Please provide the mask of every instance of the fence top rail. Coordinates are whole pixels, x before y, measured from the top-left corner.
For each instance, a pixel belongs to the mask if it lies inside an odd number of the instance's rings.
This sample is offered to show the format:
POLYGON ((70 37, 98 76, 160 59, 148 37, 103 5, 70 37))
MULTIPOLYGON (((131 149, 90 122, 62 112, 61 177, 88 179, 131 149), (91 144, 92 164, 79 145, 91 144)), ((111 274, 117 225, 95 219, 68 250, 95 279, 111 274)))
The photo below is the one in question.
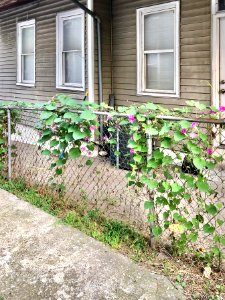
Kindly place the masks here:
MULTIPOLYGON (((158 115, 158 116, 150 118, 148 119, 156 119, 161 120, 178 122, 179 121, 184 121, 195 122, 204 124, 208 124, 221 125, 225 124, 225 119, 202 118, 192 117, 191 118, 187 117, 169 116, 162 115, 158 115)), ((45 109, 41 108, 22 107, 14 106, 0 106, 0 109, 11 110, 27 111, 40 112, 46 111, 45 109)), ((110 112, 98 111, 93 111, 94 114, 101 116, 107 116, 111 113, 110 112)), ((113 112, 113 117, 129 117, 129 115, 124 113, 122 113, 116 112, 118 113, 113 112)), ((67 110, 76 113, 81 113, 84 111, 80 110, 67 110)), ((57 112, 57 110, 53 111, 51 112, 57 112)))

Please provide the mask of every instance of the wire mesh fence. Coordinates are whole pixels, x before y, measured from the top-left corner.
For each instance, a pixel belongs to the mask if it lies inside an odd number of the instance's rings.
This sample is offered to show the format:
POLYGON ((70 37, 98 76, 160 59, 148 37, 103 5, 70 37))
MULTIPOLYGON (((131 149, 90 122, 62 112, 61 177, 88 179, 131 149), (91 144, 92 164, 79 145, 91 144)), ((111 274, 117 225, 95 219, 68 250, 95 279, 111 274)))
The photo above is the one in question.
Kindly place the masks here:
MULTIPOLYGON (((71 159, 64 168, 63 174, 55 180, 58 184, 62 184, 66 187, 62 196, 69 206, 76 206, 81 202, 86 203, 88 207, 100 209, 105 215, 134 224, 138 229, 144 229, 146 226, 146 217, 143 204, 146 198, 145 194, 127 186, 127 182, 126 173, 131 169, 130 165, 131 159, 129 149, 126 147, 129 137, 125 130, 119 130, 115 133, 116 145, 109 145, 104 139, 109 133, 106 125, 103 128, 103 142, 96 140, 94 152, 84 151, 82 156, 75 161, 71 159), (93 163, 90 167, 86 164, 88 159, 91 159, 93 163), (120 152, 120 156, 115 154, 116 151, 120 152)), ((37 143, 41 135, 40 131, 36 129, 38 122, 40 112, 27 110, 21 113, 20 121, 16 126, 16 131, 12 136, 12 144, 15 148, 15 152, 12 159, 12 179, 23 178, 28 185, 37 185, 42 192, 51 188, 50 178, 54 177, 54 171, 49 169, 52 162, 48 157, 41 155, 41 149, 37 143)))
MULTIPOLYGON (((109 122, 106 114, 102 114, 98 117, 104 119, 101 136, 95 139, 95 147, 93 151, 84 148, 82 156, 76 160, 70 159, 64 167, 63 174, 55 180, 66 188, 61 196, 67 205, 74 207, 82 203, 90 208, 99 209, 105 216, 126 222, 145 233, 149 233, 149 228, 153 222, 162 223, 166 211, 164 205, 156 207, 157 220, 151 221, 147 218, 149 212, 144 209, 145 201, 151 199, 155 201, 157 195, 149 191, 148 187, 140 187, 128 186, 127 175, 131 168, 132 159, 133 155, 127 147, 128 140, 131 138, 125 125, 115 125, 115 132, 109 132, 109 122), (109 136, 117 142, 113 144, 106 143, 109 136), (87 159, 91 159, 93 164, 87 165, 87 159)), ((10 126, 8 126, 8 144, 9 148, 7 169, 9 178, 16 179, 23 179, 29 186, 37 186, 41 192, 49 191, 52 187, 50 179, 54 177, 54 171, 49 168, 52 163, 51 159, 41 154, 41 148, 38 143, 41 133, 38 122, 41 111, 33 109, 20 109, 20 117, 13 132, 10 136, 10 126)), ((215 227, 218 234, 223 235, 225 230, 225 225, 221 223, 225 220, 225 165, 223 160, 212 170, 206 168, 203 173, 210 185, 217 192, 210 196, 206 193, 197 191, 190 188, 191 197, 181 202, 178 209, 189 218, 203 218, 215 227), (219 211, 213 215, 203 215, 202 203, 211 204, 220 203, 219 211), (218 219, 222 222, 218 225, 218 219)), ((175 147, 165 151, 174 160, 170 170, 173 175, 173 180, 183 186, 184 182, 179 175, 180 169, 184 174, 188 174, 192 177, 197 176, 199 171, 187 160, 185 153, 180 152, 182 148, 179 144, 175 147), (178 159, 176 153, 180 154, 178 159)), ((214 146, 214 152, 225 158, 225 131, 220 124, 224 122, 213 120, 207 121, 196 119, 189 119, 199 124, 211 140, 214 146)), ((146 137, 147 146, 149 150, 149 158, 152 152, 160 148, 160 136, 153 137, 146 137)), ((212 236, 203 234, 199 239, 198 247, 208 249, 212 242, 212 236)), ((159 183, 163 178, 163 169, 156 174, 159 183)), ((163 237, 165 242, 170 234, 168 229, 163 237)), ((167 118, 173 122, 177 122, 181 119, 167 118)), ((10 122, 10 109, 8 109, 8 122, 10 122)), ((114 119, 121 117, 117 115, 114 119)))

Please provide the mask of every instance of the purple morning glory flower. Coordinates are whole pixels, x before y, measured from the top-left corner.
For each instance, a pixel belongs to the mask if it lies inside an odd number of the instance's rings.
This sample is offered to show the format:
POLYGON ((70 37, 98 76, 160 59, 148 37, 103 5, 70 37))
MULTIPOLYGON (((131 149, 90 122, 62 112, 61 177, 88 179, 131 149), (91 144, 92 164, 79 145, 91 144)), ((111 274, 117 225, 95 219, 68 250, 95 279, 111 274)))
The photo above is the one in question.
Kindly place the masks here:
POLYGON ((220 112, 224 113, 225 111, 225 107, 223 106, 222 105, 219 109, 220 112))
POLYGON ((183 128, 182 130, 181 128, 181 133, 184 134, 188 133, 187 132, 187 129, 183 128))
POLYGON ((130 115, 129 117, 128 115, 128 120, 130 123, 134 123, 135 121, 135 116, 134 115, 130 115))
POLYGON ((90 131, 95 131, 95 126, 91 125, 93 126, 90 126, 90 131))
POLYGON ((211 148, 207 149, 207 153, 208 155, 212 155, 213 154, 213 150, 214 149, 211 148))

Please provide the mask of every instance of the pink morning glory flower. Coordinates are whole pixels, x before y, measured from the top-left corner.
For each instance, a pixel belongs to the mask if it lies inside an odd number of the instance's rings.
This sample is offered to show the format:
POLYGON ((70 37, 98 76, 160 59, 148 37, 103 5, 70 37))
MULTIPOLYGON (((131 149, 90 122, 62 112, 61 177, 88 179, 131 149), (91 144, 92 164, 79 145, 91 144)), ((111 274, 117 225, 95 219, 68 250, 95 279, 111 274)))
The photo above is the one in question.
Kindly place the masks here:
POLYGON ((195 133, 190 133, 190 137, 193 139, 197 137, 197 134, 195 133))
POLYGON ((220 112, 224 113, 225 111, 225 107, 223 106, 222 105, 219 109, 220 112))
POLYGON ((181 133, 184 134, 188 133, 187 132, 187 129, 183 128, 185 129, 181 129, 181 133))
POLYGON ((108 142, 109 141, 109 137, 107 136, 105 136, 104 135, 103 140, 108 142))
POLYGON ((107 121, 109 121, 113 120, 113 117, 109 115, 107 117, 107 121))
POLYGON ((57 126, 54 122, 51 126, 51 129, 52 133, 56 133, 57 131, 57 126))
POLYGON ((93 126, 90 126, 90 131, 95 131, 95 126, 91 125, 93 126))
POLYGON ((193 128, 197 127, 197 122, 193 122, 191 125, 191 128, 193 128))
POLYGON ((134 115, 130 115, 129 117, 128 115, 128 120, 130 123, 134 123, 135 121, 135 116, 134 115))
POLYGON ((207 148, 207 153, 208 155, 212 155, 213 153, 213 149, 209 148, 208 150, 207 148))
POLYGON ((86 147, 82 146, 80 148, 81 152, 84 152, 88 149, 86 147))
POLYGON ((211 110, 210 113, 211 114, 215 114, 217 113, 211 110))
POLYGON ((135 150, 134 149, 130 149, 130 153, 133 154, 135 154, 135 150))

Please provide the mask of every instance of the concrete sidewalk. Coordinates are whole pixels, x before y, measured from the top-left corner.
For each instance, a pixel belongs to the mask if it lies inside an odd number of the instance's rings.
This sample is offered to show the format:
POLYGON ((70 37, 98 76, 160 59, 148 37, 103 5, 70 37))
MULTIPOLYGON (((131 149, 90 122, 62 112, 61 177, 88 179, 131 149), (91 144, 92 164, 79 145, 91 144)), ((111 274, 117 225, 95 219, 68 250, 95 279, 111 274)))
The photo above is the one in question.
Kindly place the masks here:
POLYGON ((39 300, 62 299, 103 300, 107 299, 112 300, 155 300, 184 299, 180 294, 165 277, 151 274, 149 270, 139 267, 130 260, 91 238, 72 228, 62 225, 53 217, 8 193, 0 189, 0 299, 9 300, 39 300))

